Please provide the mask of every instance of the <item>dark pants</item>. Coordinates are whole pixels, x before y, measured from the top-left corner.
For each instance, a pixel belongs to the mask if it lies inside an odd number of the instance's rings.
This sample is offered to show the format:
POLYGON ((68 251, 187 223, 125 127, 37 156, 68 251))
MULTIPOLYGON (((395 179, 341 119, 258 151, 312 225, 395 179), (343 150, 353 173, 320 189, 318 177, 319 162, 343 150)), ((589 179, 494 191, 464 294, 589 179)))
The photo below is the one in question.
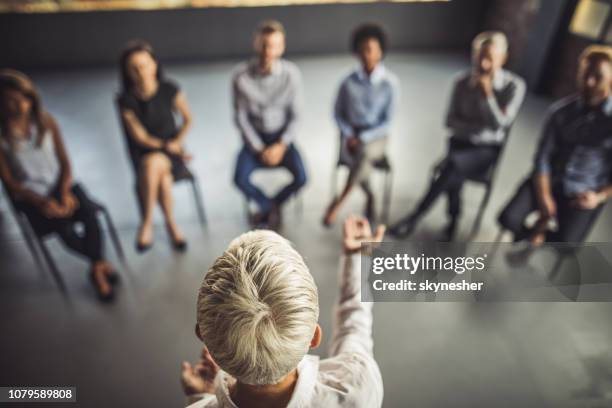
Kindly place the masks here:
POLYGON ((448 152, 439 175, 431 184, 428 191, 419 204, 413 215, 418 217, 422 215, 433 205, 435 201, 442 193, 446 192, 448 196, 448 213, 453 219, 459 216, 461 209, 461 200, 460 195, 463 184, 466 179, 477 175, 488 170, 497 158, 499 150, 497 146, 478 146, 470 143, 458 141, 451 139, 448 152))
MULTIPOLYGON (((277 167, 284 167, 292 174, 293 178, 292 182, 283 188, 275 197, 271 198, 267 197, 258 187, 251 183, 250 178, 251 174, 257 169, 262 168, 270 168, 262 163, 259 158, 257 153, 251 151, 248 147, 244 146, 238 155, 234 178, 234 182, 247 198, 256 202, 260 210, 264 213, 269 213, 274 204, 280 206, 290 197, 298 192, 306 183, 306 175, 303 163, 300 155, 295 145, 289 145, 281 162, 277 167)), ((274 142, 268 141, 267 145, 274 142)))
MULTIPOLYGON (((547 242, 583 242, 602 209, 603 204, 592 210, 576 208, 570 205, 572 198, 564 195, 560 188, 553 186, 553 195, 557 208, 557 218, 558 230, 548 232, 546 238, 547 242)), ((521 185, 499 216, 498 220, 502 227, 512 232, 517 241, 528 237, 530 231, 525 225, 525 221, 528 215, 539 209, 533 180, 530 176, 521 185)))
MULTIPOLYGON (((78 207, 71 216, 64 218, 48 218, 37 208, 27 203, 17 203, 17 208, 25 214, 29 220, 33 228, 38 235, 42 235, 50 233, 57 233, 61 239, 69 248, 93 262, 103 260, 102 235, 99 223, 97 217, 97 210, 94 204, 88 197, 85 192, 78 184, 74 184, 71 189, 79 204, 78 207), (83 227, 81 233, 77 232, 75 227, 77 223, 81 223, 83 227)), ((61 195, 59 189, 55 189, 51 196, 59 200, 61 195)))

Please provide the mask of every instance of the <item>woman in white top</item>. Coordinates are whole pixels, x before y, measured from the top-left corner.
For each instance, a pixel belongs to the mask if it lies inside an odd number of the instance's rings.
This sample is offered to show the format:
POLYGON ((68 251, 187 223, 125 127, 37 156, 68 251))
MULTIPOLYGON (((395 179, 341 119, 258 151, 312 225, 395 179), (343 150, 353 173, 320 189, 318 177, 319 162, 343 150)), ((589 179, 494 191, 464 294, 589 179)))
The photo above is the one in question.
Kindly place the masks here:
POLYGON ((25 74, 12 70, 0 70, 0 177, 18 210, 26 215, 35 231, 40 234, 54 232, 58 234, 66 246, 87 258, 91 263, 91 279, 99 297, 103 300, 110 300, 113 296, 113 283, 118 279, 113 267, 103 258, 102 233, 96 216, 97 210, 95 204, 89 199, 82 188, 73 182, 71 168, 57 123, 50 114, 43 110, 38 93, 33 83, 25 74), (76 223, 80 223, 84 226, 82 234, 75 229, 76 223))

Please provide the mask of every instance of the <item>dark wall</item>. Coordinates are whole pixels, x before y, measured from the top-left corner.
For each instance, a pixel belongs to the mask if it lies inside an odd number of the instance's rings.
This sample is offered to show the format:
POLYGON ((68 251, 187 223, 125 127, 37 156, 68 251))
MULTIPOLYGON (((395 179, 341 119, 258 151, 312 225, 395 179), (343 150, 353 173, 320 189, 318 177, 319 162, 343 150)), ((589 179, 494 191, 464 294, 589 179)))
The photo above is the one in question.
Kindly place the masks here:
POLYGON ((34 14, 0 14, 0 65, 21 68, 52 68, 114 64, 122 45, 129 39, 140 38, 150 41, 161 58, 166 60, 213 59, 243 56, 250 52, 252 30, 259 20, 270 18, 279 19, 288 28, 288 54, 346 52, 350 28, 363 21, 376 21, 384 24, 390 34, 392 49, 422 48, 466 49, 471 39, 480 30, 488 4, 487 0, 454 0, 449 2, 345 4, 253 8, 222 8, 76 13, 34 14))

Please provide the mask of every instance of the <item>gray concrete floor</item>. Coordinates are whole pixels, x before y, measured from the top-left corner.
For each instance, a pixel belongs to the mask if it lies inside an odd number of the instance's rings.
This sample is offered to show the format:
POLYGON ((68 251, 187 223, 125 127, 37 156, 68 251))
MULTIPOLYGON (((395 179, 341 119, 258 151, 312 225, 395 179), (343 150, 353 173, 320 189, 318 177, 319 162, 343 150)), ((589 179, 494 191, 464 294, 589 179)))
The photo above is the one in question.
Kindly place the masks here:
MULTIPOLYGON (((229 92, 230 69, 236 61, 170 66, 165 70, 186 89, 196 120, 187 144, 195 156, 193 168, 199 176, 210 221, 206 232, 199 227, 188 187, 176 186, 178 217, 189 239, 190 250, 181 256, 171 252, 161 225, 153 251, 141 256, 134 253, 133 242, 139 220, 132 190, 132 178, 112 101, 117 88, 116 71, 108 69, 34 74, 46 106, 58 119, 65 137, 77 178, 111 211, 128 255, 128 266, 121 267, 124 280, 117 303, 109 306, 98 305, 84 273, 85 264, 63 251, 55 240, 50 244, 68 287, 68 298, 60 295, 47 271, 37 267, 7 210, 5 201, 0 200, 3 215, 0 230, 0 306, 4 317, 0 321, 0 385, 77 385, 80 407, 179 406, 183 403, 178 377, 181 360, 196 358, 200 345, 194 334, 196 290, 208 266, 233 237, 246 229, 242 197, 230 183, 239 140, 231 120, 229 92)), ((380 303, 375 306, 375 353, 382 370, 385 387, 385 407, 612 407, 612 305, 607 303, 380 303)), ((330 111, 339 78, 355 64, 349 56, 297 58, 306 84, 306 101, 299 143, 309 171, 309 183, 303 193, 304 215, 291 219, 294 203, 287 208, 285 234, 305 257, 320 289, 322 327, 327 334, 331 332, 331 311, 336 295, 337 260, 340 247, 340 228, 322 229, 320 219, 329 199, 331 171, 337 155, 337 134, 330 111)), ((402 80, 402 99, 397 111, 389 153, 395 168, 392 220, 410 209, 426 187, 432 164, 444 153, 446 135, 443 119, 453 75, 468 63, 464 58, 449 54, 409 53, 390 55, 387 64, 402 80)), ((548 100, 529 96, 515 125, 478 240, 492 240, 496 233, 495 216, 529 168, 548 100)), ((483 191, 470 185, 463 194, 466 205, 461 234, 465 237, 483 191)), ((441 200, 424 221, 416 236, 426 238, 444 223, 445 202, 441 200)), ((590 236, 591 241, 610 242, 610 212, 609 207, 590 236)), ((288 177, 280 171, 255 176, 273 188, 288 177)), ((357 191, 342 215, 361 210, 362 198, 357 191)), ((316 354, 325 355, 326 340, 316 354)), ((107 245, 112 260, 117 258, 107 245)))

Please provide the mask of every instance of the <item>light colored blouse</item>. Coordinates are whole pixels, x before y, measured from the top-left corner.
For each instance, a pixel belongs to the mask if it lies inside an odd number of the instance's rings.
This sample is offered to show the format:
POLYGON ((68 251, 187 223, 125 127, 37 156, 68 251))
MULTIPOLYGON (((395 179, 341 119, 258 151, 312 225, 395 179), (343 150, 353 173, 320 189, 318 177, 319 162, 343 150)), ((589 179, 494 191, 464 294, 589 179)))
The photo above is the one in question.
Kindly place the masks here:
POLYGON ((0 137, 0 147, 7 158, 8 164, 13 178, 24 186, 23 187, 45 197, 50 195, 58 183, 61 173, 61 166, 56 153, 56 149, 53 137, 50 130, 46 130, 43 136, 42 143, 38 146, 36 133, 33 127, 27 137, 19 138, 9 141, 5 137, 0 137))

